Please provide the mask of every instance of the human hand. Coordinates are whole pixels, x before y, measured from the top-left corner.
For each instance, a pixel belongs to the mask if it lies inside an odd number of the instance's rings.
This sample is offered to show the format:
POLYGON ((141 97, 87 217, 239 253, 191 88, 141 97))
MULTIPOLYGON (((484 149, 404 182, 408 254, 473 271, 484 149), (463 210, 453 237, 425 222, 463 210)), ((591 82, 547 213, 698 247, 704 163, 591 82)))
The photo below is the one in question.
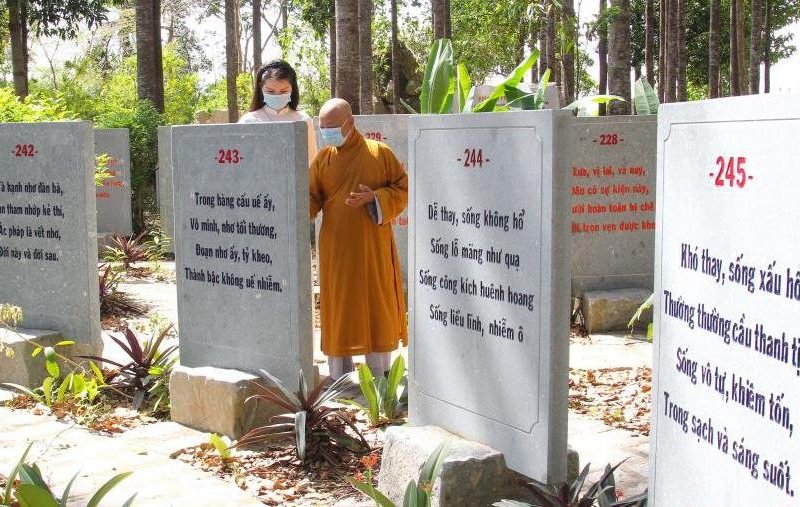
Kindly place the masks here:
POLYGON ((345 202, 346 205, 354 207, 358 207, 375 201, 375 194, 372 189, 364 185, 360 184, 358 186, 358 191, 351 192, 345 202))

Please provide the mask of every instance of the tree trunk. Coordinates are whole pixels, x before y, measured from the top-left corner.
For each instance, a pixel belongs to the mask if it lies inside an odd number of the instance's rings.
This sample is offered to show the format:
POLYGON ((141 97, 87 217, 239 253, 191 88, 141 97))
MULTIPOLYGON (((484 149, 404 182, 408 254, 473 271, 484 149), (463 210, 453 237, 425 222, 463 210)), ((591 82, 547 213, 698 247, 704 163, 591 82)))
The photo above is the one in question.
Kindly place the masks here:
MULTIPOLYGON (((608 41, 608 24, 603 24, 599 29, 598 52, 598 68, 599 72, 598 81, 598 93, 602 95, 607 94, 608 90, 608 76, 607 63, 608 41)), ((606 9, 606 0, 600 0, 599 11, 601 18, 606 9)), ((599 115, 605 116, 607 112, 606 104, 599 104, 599 115)))
POLYGON ((397 114, 402 110, 400 102, 401 94, 399 69, 398 22, 398 0, 391 0, 391 52, 392 64, 391 68, 392 82, 392 93, 393 113, 397 114))
POLYGON ((770 93, 770 87, 771 51, 771 14, 772 16, 771 9, 772 0, 764 0, 764 27, 763 31, 764 35, 763 39, 764 47, 764 53, 763 57, 764 65, 764 93, 770 93))
POLYGON ((538 32, 538 47, 540 51, 540 54, 538 62, 538 73, 539 79, 537 79, 537 83, 540 80, 544 73, 547 68, 547 62, 546 57, 547 51, 546 21, 540 25, 538 32))
POLYGON ((677 15, 677 32, 676 36, 677 44, 677 50, 676 91, 677 101, 684 102, 687 100, 687 84, 686 71, 687 63, 686 40, 685 34, 686 30, 686 19, 687 15, 686 8, 687 0, 677 0, 677 6, 678 10, 677 15))
POLYGON ((336 28, 335 1, 331 0, 330 3, 329 30, 329 64, 330 86, 330 97, 336 97, 336 63, 337 59, 336 42, 336 28))
POLYGON ((737 15, 737 0, 730 0, 730 15, 729 38, 729 47, 730 83, 730 96, 737 96, 741 94, 739 86, 740 80, 737 53, 737 46, 738 48, 736 23, 737 15))
POLYGON ((450 38, 451 24, 450 19, 449 2, 446 0, 432 0, 431 3, 432 8, 433 30, 434 39, 450 38))
POLYGON ((444 20, 445 28, 445 34, 446 38, 452 39, 452 28, 451 9, 451 5, 450 0, 444 0, 445 8, 445 16, 444 20))
POLYGON ((676 97, 677 69, 678 64, 677 31, 678 33, 677 22, 678 0, 667 0, 667 27, 665 33, 667 41, 665 52, 666 61, 665 78, 665 91, 664 102, 674 102, 676 97))
POLYGON ((164 111, 163 96, 163 76, 161 66, 160 27, 160 15, 155 14, 160 11, 158 2, 154 0, 136 0, 136 20, 137 83, 137 93, 140 100, 150 100, 159 111, 164 111))
POLYGON ((762 29, 762 4, 761 0, 751 0, 751 33, 750 56, 750 69, 749 74, 750 84, 750 94, 758 94, 760 90, 760 64, 762 59, 763 49, 761 46, 763 38, 762 29))
POLYGON ((716 98, 720 97, 720 39, 721 8, 720 6, 721 0, 710 0, 709 33, 709 52, 708 56, 709 80, 709 98, 716 98))
POLYGON ((556 7, 552 0, 547 1, 547 11, 546 46, 546 50, 545 54, 546 62, 546 67, 551 70, 550 81, 556 82, 557 71, 555 51, 556 45, 555 11, 556 7))
POLYGON ((336 92, 335 96, 345 100, 349 103, 355 114, 360 114, 360 81, 358 15, 358 0, 335 0, 336 4, 336 92))
POLYGON ((162 114, 165 110, 165 90, 163 70, 162 44, 161 39, 161 0, 153 0, 153 16, 154 22, 152 28, 154 32, 153 37, 153 56, 155 64, 155 80, 157 98, 156 107, 162 114))
POLYGON ((262 60, 261 49, 262 45, 261 36, 261 0, 252 0, 252 7, 253 11, 252 15, 253 19, 253 26, 252 30, 253 42, 253 68, 254 74, 257 74, 262 65, 262 60))
POLYGON ((630 0, 611 0, 610 4, 617 11, 610 23, 608 38, 608 61, 609 93, 621 96, 625 101, 615 101, 609 104, 609 110, 610 114, 622 115, 631 113, 630 105, 631 97, 630 66, 630 0))
POLYGON ((226 56, 226 73, 228 120, 230 124, 238 121, 238 107, 236 81, 238 66, 238 42, 237 38, 238 32, 237 27, 236 6, 237 0, 225 0, 225 24, 226 44, 225 48, 226 56))
POLYGON ((667 13, 668 7, 667 0, 659 0, 659 45, 658 68, 658 96, 661 103, 665 103, 666 73, 666 68, 667 64, 666 51, 667 39, 666 35, 667 21, 667 13))
POLYGON ((372 17, 372 0, 358 0, 358 4, 359 12, 358 16, 359 28, 359 49, 360 71, 360 110, 361 114, 373 114, 372 95, 372 35, 371 27, 372 17))
POLYGON ((14 86, 15 93, 20 99, 24 99, 28 94, 28 77, 27 20, 25 2, 27 0, 7 0, 7 6, 9 18, 9 30, 12 59, 12 66, 14 86))
POLYGON ((744 17, 744 0, 735 0, 737 5, 736 10, 737 17, 736 21, 737 39, 737 55, 739 74, 739 89, 741 94, 748 94, 749 87, 748 70, 745 54, 745 47, 746 39, 744 17))
POLYGON ((576 97, 575 68, 575 49, 577 46, 577 31, 575 14, 573 0, 562 0, 562 25, 566 40, 565 43, 567 47, 563 47, 561 55, 563 82, 564 105, 569 104, 574 101, 576 97))
POLYGON ((646 79, 651 86, 655 86, 654 63, 654 44, 655 46, 654 35, 653 18, 654 0, 646 0, 645 7, 645 71, 646 79))

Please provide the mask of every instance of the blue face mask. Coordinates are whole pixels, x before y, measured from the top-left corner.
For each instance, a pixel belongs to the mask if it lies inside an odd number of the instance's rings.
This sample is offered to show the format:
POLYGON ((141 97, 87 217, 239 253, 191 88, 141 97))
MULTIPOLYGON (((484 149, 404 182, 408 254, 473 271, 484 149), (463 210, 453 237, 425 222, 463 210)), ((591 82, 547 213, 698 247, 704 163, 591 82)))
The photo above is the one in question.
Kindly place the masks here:
POLYGON ((290 102, 291 98, 291 94, 282 94, 274 95, 264 93, 264 105, 274 110, 279 111, 285 108, 290 102))
POLYGON ((342 127, 334 127, 330 128, 320 128, 321 140, 323 145, 335 147, 340 147, 345 143, 346 137, 342 133, 342 127))

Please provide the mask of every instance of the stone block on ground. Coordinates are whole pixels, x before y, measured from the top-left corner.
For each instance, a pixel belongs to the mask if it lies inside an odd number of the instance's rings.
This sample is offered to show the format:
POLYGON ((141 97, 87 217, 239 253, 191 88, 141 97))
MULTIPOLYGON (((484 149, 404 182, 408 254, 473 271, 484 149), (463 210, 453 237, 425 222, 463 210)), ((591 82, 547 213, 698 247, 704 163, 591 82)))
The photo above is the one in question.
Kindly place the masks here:
POLYGON ((527 478, 507 468, 505 460, 501 453, 485 445, 458 437, 440 428, 433 426, 416 427, 400 426, 389 428, 386 433, 381 468, 378 480, 378 489, 400 506, 409 481, 418 479, 420 469, 430 455, 440 443, 449 437, 454 437, 449 453, 445 459, 440 476, 433 485, 432 506, 486 506, 502 499, 532 500, 521 485, 527 478))
MULTIPOLYGON (((644 301, 649 297, 652 291, 645 289, 616 289, 610 290, 587 291, 583 295, 582 308, 587 332, 591 333, 621 331, 626 331, 631 318, 644 301)), ((638 325, 644 327, 648 322, 652 322, 652 308, 643 313, 638 325)))
MULTIPOLYGON (((32 353, 36 346, 34 343, 43 346, 53 346, 64 339, 60 332, 48 330, 17 328, 13 330, 5 328, 0 328, 0 343, 12 351, 9 357, 4 349, 0 354, 0 383, 11 383, 31 387, 40 386, 44 379, 48 376, 42 356, 32 357, 32 353)), ((99 355, 101 344, 94 344, 78 343, 67 347, 60 348, 58 352, 66 356, 85 355, 99 355)), ((70 367, 62 365, 65 369, 70 367)))
POLYGON ((213 432, 237 439, 254 427, 263 424, 273 415, 280 413, 284 410, 261 401, 244 404, 248 397, 258 393, 258 389, 252 383, 260 379, 254 375, 236 370, 207 367, 191 368, 177 365, 173 370, 170 379, 171 417, 174 421, 199 430, 213 432))

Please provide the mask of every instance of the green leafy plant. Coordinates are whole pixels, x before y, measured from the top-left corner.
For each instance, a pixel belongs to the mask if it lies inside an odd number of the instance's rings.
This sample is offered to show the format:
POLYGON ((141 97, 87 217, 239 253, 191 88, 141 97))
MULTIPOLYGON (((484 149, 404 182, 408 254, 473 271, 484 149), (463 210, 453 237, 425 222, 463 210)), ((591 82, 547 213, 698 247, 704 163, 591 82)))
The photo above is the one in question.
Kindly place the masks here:
POLYGON ((108 169, 110 158, 106 152, 95 156, 95 168, 94 179, 96 187, 102 187, 105 180, 112 178, 112 176, 108 169))
POLYGON ((90 404, 94 402, 101 388, 105 383, 103 375, 94 363, 89 364, 88 369, 83 365, 76 365, 74 369, 62 378, 62 368, 59 364, 59 360, 64 361, 65 357, 57 352, 57 348, 74 345, 74 341, 60 341, 54 346, 46 346, 36 345, 32 353, 32 358, 42 355, 48 375, 43 381, 42 385, 34 389, 24 386, 11 383, 6 383, 1 385, 12 388, 28 396, 37 402, 51 408, 68 400, 90 404))
MULTIPOLYGON (((508 103, 515 102, 517 106, 523 109, 535 109, 535 95, 529 91, 521 90, 519 86, 528 70, 536 63, 540 55, 539 49, 534 49, 528 57, 522 62, 499 84, 495 88, 491 94, 483 101, 472 109, 472 112, 492 112, 498 110, 498 101, 502 98, 506 98, 508 103)), ((540 89, 546 89, 546 80, 542 80, 544 84, 540 84, 540 89)))
POLYGON ((637 80, 634 85, 634 98, 633 102, 636 115, 656 115, 658 112, 659 102, 658 97, 654 90, 647 80, 643 77, 637 80))
POLYGON ((359 385, 366 402, 365 406, 353 400, 338 400, 344 403, 355 406, 364 412, 373 426, 377 426, 383 423, 394 421, 397 417, 396 411, 399 400, 404 390, 403 382, 405 370, 405 359, 399 354, 391 366, 388 378, 382 376, 374 377, 368 365, 362 363, 358 369, 359 385))
POLYGON ((164 402, 164 392, 157 388, 167 385, 169 374, 179 358, 175 355, 178 349, 178 345, 173 345, 160 350, 163 340, 170 335, 173 326, 169 325, 165 328, 155 332, 149 340, 145 340, 142 344, 133 331, 127 328, 124 332, 125 342, 112 335, 111 339, 126 353, 130 360, 124 364, 108 358, 90 355, 83 355, 79 357, 118 367, 116 374, 110 381, 110 385, 125 392, 130 392, 133 398, 132 408, 136 411, 140 409, 147 395, 158 391, 159 397, 155 400, 157 406, 164 402))
MULTIPOLYGON (((427 459, 421 468, 419 476, 417 481, 412 480, 408 482, 403 501, 403 507, 430 507, 433 494, 433 486, 440 473, 453 439, 445 439, 427 459)), ((356 489, 374 500, 379 507, 398 507, 386 495, 374 487, 371 466, 365 470, 365 481, 355 477, 348 477, 348 482, 356 489)))
MULTIPOLYGON (((0 506, 41 507, 67 507, 69 499, 69 494, 75 481, 78 476, 78 472, 74 475, 60 496, 57 496, 43 478, 40 468, 34 463, 29 465, 25 461, 33 443, 27 447, 22 456, 6 480, 6 487, 0 502, 0 506)), ((86 504, 87 507, 98 507, 105 496, 126 478, 130 476, 133 472, 125 472, 116 475, 103 484, 92 496, 86 504)), ((136 495, 134 494, 122 506, 127 507, 132 505, 136 495)))
POLYGON ((121 274, 110 265, 107 265, 101 268, 101 273, 99 277, 99 288, 100 310, 101 318, 112 316, 140 316, 145 314, 147 309, 144 305, 136 300, 118 288, 123 279, 121 274))
POLYGON ((577 112, 577 116, 598 116, 599 111, 596 105, 604 104, 608 104, 614 101, 625 101, 625 98, 615 95, 593 95, 579 98, 563 108, 563 109, 574 110, 577 112))
POLYGON ((420 97, 420 113, 425 114, 445 114, 452 111, 452 104, 455 91, 455 66, 453 58, 452 42, 448 39, 437 39, 431 48, 425 67, 420 97))
MULTIPOLYGON (((629 334, 633 333, 634 329, 641 320, 645 311, 652 308, 655 298, 655 294, 653 293, 640 305, 628 323, 629 334)), ((646 334, 648 340, 652 341, 654 334, 654 325, 652 321, 647 323, 646 334)))
POLYGON ((327 381, 320 382, 310 393, 302 373, 299 373, 299 388, 297 393, 292 392, 278 379, 265 370, 260 370, 262 377, 272 386, 268 387, 256 382, 253 383, 259 393, 248 398, 245 403, 253 401, 265 401, 283 408, 287 413, 271 417, 267 424, 255 428, 238 440, 234 447, 245 446, 280 437, 288 437, 294 440, 297 454, 301 461, 307 465, 318 462, 326 462, 334 466, 340 464, 344 453, 351 453, 362 455, 370 452, 370 447, 363 435, 346 416, 341 407, 332 406, 328 403, 340 397, 347 388, 350 381, 347 376, 341 377, 325 388, 327 381))
POLYGON ((589 472, 590 464, 587 464, 577 478, 571 483, 564 483, 551 485, 535 481, 526 484, 527 488, 536 499, 536 504, 504 499, 492 505, 496 507, 625 507, 647 507, 647 491, 633 497, 623 500, 618 497, 614 476, 614 472, 623 463, 621 462, 613 467, 607 465, 604 473, 598 481, 588 487, 585 493, 580 494, 589 472))
POLYGON ((115 262, 120 262, 125 270, 129 270, 132 263, 146 261, 150 259, 149 253, 143 242, 145 231, 136 236, 127 236, 115 234, 110 236, 110 245, 105 248, 108 255, 105 259, 115 262))
POLYGON ((209 437, 209 442, 214 448, 217 452, 222 460, 228 460, 232 458, 233 450, 231 441, 226 437, 221 437, 215 433, 212 433, 209 437))

